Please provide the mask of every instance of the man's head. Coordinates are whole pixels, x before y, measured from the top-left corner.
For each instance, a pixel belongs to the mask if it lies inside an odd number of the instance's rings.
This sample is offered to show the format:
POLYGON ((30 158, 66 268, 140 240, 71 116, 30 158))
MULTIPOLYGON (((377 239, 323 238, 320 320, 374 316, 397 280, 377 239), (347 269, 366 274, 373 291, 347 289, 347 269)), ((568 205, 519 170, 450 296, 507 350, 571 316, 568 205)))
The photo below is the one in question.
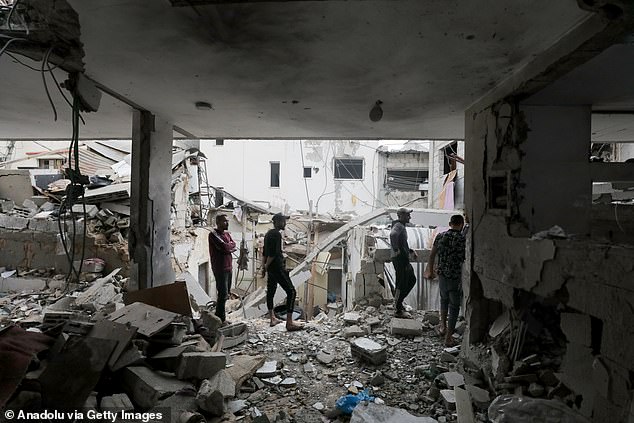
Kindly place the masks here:
POLYGON ((275 228, 280 230, 284 229, 286 225, 286 221, 289 217, 290 216, 286 216, 282 213, 276 213, 272 218, 273 223, 275 228))
POLYGON ((227 230, 229 226, 229 221, 226 214, 220 214, 216 216, 215 220, 216 224, 216 228, 221 231, 227 230))
POLYGON ((397 210, 397 216, 399 222, 406 224, 404 223, 409 223, 411 219, 411 215, 412 209, 402 207, 397 210))
POLYGON ((449 226, 453 229, 458 230, 462 230, 462 229, 464 225, 464 219, 462 215, 454 215, 450 217, 449 226))

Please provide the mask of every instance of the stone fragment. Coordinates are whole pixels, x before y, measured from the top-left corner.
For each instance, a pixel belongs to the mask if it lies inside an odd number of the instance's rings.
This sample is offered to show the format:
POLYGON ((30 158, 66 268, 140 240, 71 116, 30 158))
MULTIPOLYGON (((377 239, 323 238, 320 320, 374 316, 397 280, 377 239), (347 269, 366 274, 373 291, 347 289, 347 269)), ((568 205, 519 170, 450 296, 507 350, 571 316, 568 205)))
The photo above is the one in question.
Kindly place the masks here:
POLYGON ((303 367, 305 373, 307 373, 312 374, 316 372, 315 366, 311 363, 305 363, 303 367))
POLYGON ((373 375, 369 382, 370 385, 375 386, 380 386, 384 384, 385 382, 385 378, 381 372, 377 370, 373 375))
POLYGON ((368 338, 362 337, 354 340, 351 344, 351 353, 352 355, 376 365, 379 365, 383 363, 387 360, 387 348, 368 338))
POLYGON ((535 382, 534 382, 530 384, 528 388, 528 392, 531 396, 536 397, 541 397, 543 396, 545 392, 545 387, 535 382))
POLYGON ((234 415, 239 413, 243 410, 247 408, 248 404, 245 400, 232 400, 234 401, 229 401, 227 405, 228 411, 234 415))
POLYGON ((269 378, 275 376, 277 373, 277 361, 266 361, 257 371, 256 369, 255 376, 256 376, 260 378, 269 378))
POLYGON ((438 325, 440 322, 439 314, 438 311, 425 311, 423 314, 423 321, 428 323, 432 325, 438 325))
POLYGON ((225 413, 226 409, 226 404, 223 396, 221 392, 217 391, 212 391, 207 395, 203 397, 197 396, 197 404, 200 409, 208 413, 213 416, 221 416, 225 413))
POLYGON ((336 356, 333 354, 322 350, 317 354, 316 359, 321 363, 325 365, 329 365, 330 364, 335 360, 336 356))
POLYGON ((354 325, 349 327, 344 328, 343 333, 344 338, 360 337, 365 335, 365 331, 358 326, 354 325))
POLYGON ((137 405, 144 409, 148 409, 154 406, 161 399, 183 389, 193 389, 193 386, 189 383, 178 380, 170 375, 159 372, 155 372, 146 367, 128 367, 123 370, 123 385, 128 393, 137 405))
POLYGON ((279 383, 280 388, 281 387, 288 388, 295 387, 297 384, 296 379, 291 377, 289 377, 284 379, 279 383))
POLYGON ((279 376, 275 376, 271 378, 262 379, 262 381, 266 384, 270 386, 275 386, 279 385, 282 381, 282 378, 279 376))
POLYGON ((459 387, 454 387, 454 394, 456 401, 456 409, 459 423, 475 423, 475 418, 472 405, 469 394, 466 390, 459 387))
POLYGON ((376 326, 380 324, 382 320, 377 317, 370 317, 370 318, 366 320, 366 324, 370 327, 376 326))
POLYGON ((457 358, 453 355, 444 351, 443 351, 440 356, 439 358, 441 362, 449 363, 453 363, 457 362, 457 358))
POLYGON ((118 412, 123 411, 134 411, 134 406, 131 401, 129 397, 124 393, 119 393, 121 394, 116 394, 102 398, 100 408, 105 411, 106 410, 114 411, 118 412))
POLYGON ((355 407, 350 420, 350 423, 375 423, 379 422, 394 423, 438 423, 438 421, 430 417, 422 416, 414 416, 406 411, 405 410, 376 403, 368 403, 367 405, 362 403, 355 407))
POLYGON ((324 410, 325 406, 320 402, 316 402, 316 403, 312 405, 313 408, 319 411, 320 411, 324 410))
POLYGON ((350 324, 355 325, 361 322, 361 316, 359 313, 355 312, 348 312, 344 313, 343 319, 346 324, 350 324))
POLYGON ((391 333, 394 335, 417 336, 421 335, 423 331, 421 322, 413 319, 403 319, 393 318, 391 321, 391 333))
POLYGON ((205 386, 208 391, 213 390, 218 391, 222 393, 224 398, 230 398, 235 396, 236 387, 235 382, 228 371, 223 369, 218 372, 210 379, 205 379, 202 383, 199 391, 199 395, 202 390, 202 387, 205 386))
POLYGON ((442 400, 446 408, 450 410, 455 410, 456 408, 456 402, 455 391, 452 389, 444 389, 440 391, 440 397, 442 400))
POLYGON ((221 370, 225 368, 226 364, 226 357, 225 353, 219 352, 190 352, 181 354, 181 360, 177 369, 176 374, 177 378, 182 380, 187 379, 198 379, 198 380, 210 378, 221 370))
POLYGON ((445 372, 440 375, 440 376, 446 383, 448 387, 453 388, 456 386, 461 386, 465 384, 464 376, 461 374, 457 372, 445 372))

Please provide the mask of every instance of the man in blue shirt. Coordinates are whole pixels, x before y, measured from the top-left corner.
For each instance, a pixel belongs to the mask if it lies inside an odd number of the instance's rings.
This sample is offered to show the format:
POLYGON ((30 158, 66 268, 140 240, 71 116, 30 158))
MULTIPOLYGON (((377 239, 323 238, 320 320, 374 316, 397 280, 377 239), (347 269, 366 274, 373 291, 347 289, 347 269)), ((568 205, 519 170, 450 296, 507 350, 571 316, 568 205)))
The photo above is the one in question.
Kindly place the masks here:
POLYGON ((425 279, 434 279, 438 274, 441 301, 440 320, 440 333, 445 336, 445 346, 455 345, 452 336, 455 328, 462 300, 462 289, 461 285, 462 265, 465 259, 465 237, 462 232, 464 225, 464 219, 462 215, 453 215, 450 219, 449 230, 436 236, 424 274, 425 279), (436 256, 438 256, 438 264, 435 268, 436 256))

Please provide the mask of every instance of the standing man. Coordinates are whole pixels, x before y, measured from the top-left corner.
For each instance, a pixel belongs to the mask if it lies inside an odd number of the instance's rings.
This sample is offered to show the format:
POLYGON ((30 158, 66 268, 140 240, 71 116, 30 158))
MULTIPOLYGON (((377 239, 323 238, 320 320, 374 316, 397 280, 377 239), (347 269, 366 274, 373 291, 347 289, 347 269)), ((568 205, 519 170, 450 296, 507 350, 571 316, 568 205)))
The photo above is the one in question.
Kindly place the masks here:
POLYGON ((216 228, 211 230, 208 238, 209 250, 212 271, 216 280, 217 296, 216 314, 221 320, 224 325, 226 320, 225 307, 226 301, 230 292, 232 279, 232 254, 236 249, 236 245, 228 231, 229 222, 226 214, 218 214, 215 220, 216 224, 216 228))
POLYGON ((274 228, 269 230, 264 238, 262 277, 268 272, 267 289, 267 304, 270 320, 270 326, 274 326, 283 321, 276 318, 273 311, 274 305, 274 298, 278 283, 285 292, 287 296, 287 312, 286 327, 287 331, 294 331, 301 330, 303 327, 297 324, 292 320, 292 316, 295 305, 296 292, 285 266, 285 261, 282 251, 282 236, 281 231, 285 229, 287 217, 281 213, 277 213, 272 218, 274 228))
POLYGON ((441 300, 440 321, 439 333, 445 336, 445 346, 453 346, 454 342, 452 337, 456 324, 462 299, 461 275, 462 271, 462 265, 465 259, 465 237, 462 232, 464 225, 464 219, 462 215, 453 215, 449 222, 450 230, 437 235, 433 245, 424 275, 428 279, 436 278, 436 268, 439 280, 439 288, 441 300), (438 256, 438 266, 434 267, 436 256, 438 256))
POLYGON ((403 208, 397 209, 397 216, 398 220, 394 221, 392 227, 390 234, 391 249, 391 259, 395 269, 396 277, 396 288, 395 292, 396 306, 395 318, 413 318, 404 308, 403 301, 410 292, 416 283, 416 278, 413 267, 410 262, 410 255, 416 256, 415 251, 409 248, 406 226, 411 221, 411 209, 403 208))

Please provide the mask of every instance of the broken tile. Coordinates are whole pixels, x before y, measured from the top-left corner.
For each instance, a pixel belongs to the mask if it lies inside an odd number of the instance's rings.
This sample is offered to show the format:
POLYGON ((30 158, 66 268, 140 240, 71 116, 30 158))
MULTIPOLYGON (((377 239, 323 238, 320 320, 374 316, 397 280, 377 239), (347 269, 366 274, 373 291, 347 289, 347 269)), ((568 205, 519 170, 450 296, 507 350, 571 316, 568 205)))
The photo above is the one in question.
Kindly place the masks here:
POLYGON ((455 391, 452 389, 445 389, 440 391, 440 396, 446 408, 450 410, 455 410, 456 408, 456 400, 455 391))
POLYGON ((453 388, 456 386, 461 386, 465 384, 465 383, 463 375, 457 372, 445 372, 440 375, 440 376, 446 383, 448 387, 453 388))
POLYGON ((266 378, 275 376, 277 373, 277 361, 266 361, 260 368, 256 370, 255 375, 260 378, 266 378))

